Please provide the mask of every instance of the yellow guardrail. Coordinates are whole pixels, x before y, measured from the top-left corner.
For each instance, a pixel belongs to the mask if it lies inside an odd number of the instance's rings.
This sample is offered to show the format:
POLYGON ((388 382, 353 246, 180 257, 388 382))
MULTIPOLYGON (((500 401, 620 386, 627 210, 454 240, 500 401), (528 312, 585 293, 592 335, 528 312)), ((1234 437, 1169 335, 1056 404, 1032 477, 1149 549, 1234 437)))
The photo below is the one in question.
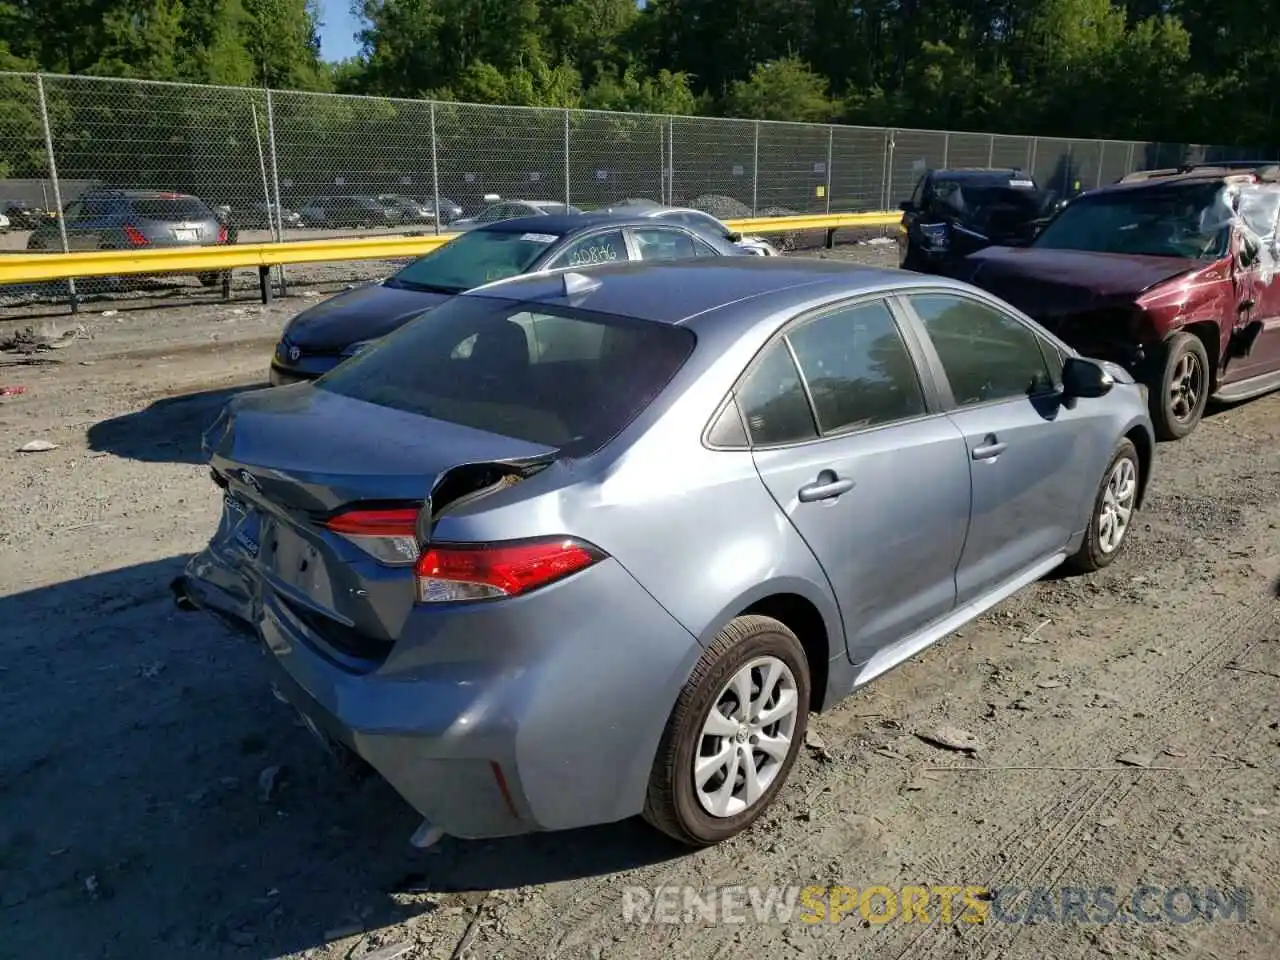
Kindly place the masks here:
MULTIPOLYGON (((455 234, 301 240, 278 243, 240 243, 217 246, 109 250, 63 253, 21 253, 0 255, 0 284, 17 284, 86 277, 175 273, 197 274, 256 267, 265 272, 270 267, 285 264, 405 258, 419 256, 447 243, 455 234)), ((899 221, 900 213, 874 212, 863 213, 740 219, 726 222, 730 229, 746 234, 777 233, 891 225, 899 221)))

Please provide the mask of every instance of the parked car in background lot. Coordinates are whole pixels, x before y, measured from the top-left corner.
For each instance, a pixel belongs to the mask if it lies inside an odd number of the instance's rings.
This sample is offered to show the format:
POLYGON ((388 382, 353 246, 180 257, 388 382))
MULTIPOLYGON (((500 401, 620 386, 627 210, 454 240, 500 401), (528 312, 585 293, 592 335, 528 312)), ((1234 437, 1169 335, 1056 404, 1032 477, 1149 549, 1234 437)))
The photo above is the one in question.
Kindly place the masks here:
POLYGON ((989 247, 956 264, 954 274, 1011 301, 1083 352, 1122 364, 1150 388, 1152 415, 1158 435, 1165 440, 1186 437, 1199 423, 1208 399, 1240 401, 1280 387, 1280 246, 1277 241, 1277 219, 1280 214, 1280 167, 1201 165, 1134 175, 1121 182, 1084 193, 1056 216, 1027 248, 989 247))
POLYGON ((476 226, 512 219, 539 216, 557 216, 582 213, 576 206, 566 206, 563 202, 535 200, 506 200, 492 203, 474 217, 458 219, 451 224, 452 228, 460 230, 469 229, 476 226))
MULTIPOLYGON (((64 206, 63 217, 69 247, 73 251, 105 249, 143 249, 161 247, 214 245, 230 242, 228 228, 204 201, 194 196, 173 192, 134 190, 93 190, 64 206)), ((28 249, 34 251, 61 251, 59 222, 55 218, 41 223, 28 237, 28 249)), ((219 281, 221 273, 198 274, 201 284, 211 286, 219 281)))
POLYGON ((333 195, 313 198, 298 210, 304 226, 320 228, 362 228, 393 225, 400 222, 400 217, 373 197, 354 195, 333 195))
MULTIPOLYGON (((277 210, 273 203, 270 207, 264 200, 250 203, 226 205, 226 220, 242 229, 257 229, 264 230, 273 228, 277 210)), ((303 226, 300 213, 287 208, 280 208, 279 217, 285 229, 297 228, 303 226)))
POLYGON ((902 268, 925 272, 944 272, 949 263, 992 244, 1026 245, 1057 207, 1056 195, 1044 192, 1032 177, 1017 169, 964 168, 928 171, 918 182, 911 198, 900 205, 903 215, 898 237, 902 268))
POLYGON ((285 327, 271 362, 270 379, 274 385, 318 377, 372 340, 386 334, 420 314, 469 289, 522 273, 574 267, 581 268, 607 262, 740 255, 741 251, 728 242, 701 235, 676 224, 659 224, 626 215, 590 214, 514 219, 478 227, 410 264, 383 282, 342 293, 298 314, 285 327))
POLYGON ((690 208, 672 207, 650 202, 631 201, 609 208, 616 212, 633 212, 637 215, 681 224, 705 235, 711 235, 734 244, 750 254, 760 256, 777 256, 777 251, 764 237, 744 236, 739 232, 731 230, 724 222, 706 212, 690 208))
POLYGON ((9 221, 10 227, 15 230, 33 230, 46 221, 55 217, 52 213, 28 201, 14 198, 0 200, 0 214, 6 217, 9 221))
MULTIPOLYGON (((447 197, 441 196, 439 202, 438 220, 442 224, 450 223, 462 217, 464 213, 463 207, 447 197)), ((426 198, 418 197, 418 201, 429 210, 434 210, 436 203, 435 198, 426 198)))
POLYGON ((5 231, 9 230, 11 226, 11 222, 8 216, 4 214, 0 214, 0 231, 5 231))
POLYGON ((402 223, 433 223, 435 218, 434 214, 430 207, 420 202, 404 196, 389 194, 379 195, 376 199, 394 215, 402 223))
POLYGON ((440 832, 471 838, 578 827, 642 815, 687 845, 706 846, 746 830, 781 790, 805 735, 808 712, 833 704, 1059 565, 1093 571, 1119 555, 1143 497, 1155 441, 1142 390, 1122 368, 1085 359, 997 299, 955 282, 819 260, 708 258, 519 277, 459 296, 314 383, 239 395, 205 435, 214 476, 226 499, 218 531, 174 586, 180 603, 211 608, 256 632, 280 668, 277 684, 317 732, 368 761, 440 832))

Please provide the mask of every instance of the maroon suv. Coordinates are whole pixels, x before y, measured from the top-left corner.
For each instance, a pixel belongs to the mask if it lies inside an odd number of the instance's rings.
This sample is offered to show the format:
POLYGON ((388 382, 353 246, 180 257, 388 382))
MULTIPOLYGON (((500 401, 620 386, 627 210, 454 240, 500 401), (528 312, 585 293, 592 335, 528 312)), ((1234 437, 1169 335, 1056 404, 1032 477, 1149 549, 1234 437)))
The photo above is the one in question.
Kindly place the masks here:
POLYGON ((1187 436, 1199 422, 1208 399, 1237 402, 1280 387, 1280 248, 1276 223, 1280 212, 1280 167, 1219 164, 1136 173, 1117 183, 1082 194, 1061 211, 1027 247, 990 247, 961 260, 951 272, 1010 301, 1086 355, 1122 363, 1149 387, 1152 419, 1163 440, 1187 436))

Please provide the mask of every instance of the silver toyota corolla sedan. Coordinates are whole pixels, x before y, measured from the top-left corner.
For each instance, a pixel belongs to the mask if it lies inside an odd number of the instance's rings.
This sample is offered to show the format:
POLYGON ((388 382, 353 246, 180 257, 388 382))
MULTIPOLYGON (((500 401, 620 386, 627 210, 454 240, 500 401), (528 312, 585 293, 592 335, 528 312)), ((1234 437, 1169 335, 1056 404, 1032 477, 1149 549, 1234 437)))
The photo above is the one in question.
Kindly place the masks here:
POLYGON ((625 264, 512 279, 457 297, 314 382, 245 394, 230 402, 204 439, 225 504, 217 534, 174 585, 181 605, 208 608, 249 627, 278 664, 279 688, 324 739, 372 764, 426 819, 423 836, 489 837, 615 821, 638 814, 690 846, 714 844, 747 828, 785 784, 812 711, 828 707, 1063 563, 1088 572, 1116 559, 1141 504, 1155 446, 1143 391, 1123 369, 1084 359, 1002 301, 954 281, 813 259, 714 259, 625 264))

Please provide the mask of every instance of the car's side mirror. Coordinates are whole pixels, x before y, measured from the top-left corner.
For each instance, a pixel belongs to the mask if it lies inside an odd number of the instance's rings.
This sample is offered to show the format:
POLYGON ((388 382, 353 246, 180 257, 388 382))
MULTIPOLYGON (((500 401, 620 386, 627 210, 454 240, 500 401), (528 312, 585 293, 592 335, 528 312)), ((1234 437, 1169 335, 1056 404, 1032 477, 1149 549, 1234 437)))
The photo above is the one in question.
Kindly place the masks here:
POLYGON ((1115 381, 1099 363, 1088 359, 1077 357, 1066 358, 1062 373, 1064 398, 1096 398, 1106 395, 1113 388, 1115 381))
POLYGON ((908 213, 913 212, 916 210, 914 202, 910 200, 900 201, 898 207, 900 211, 908 213))
POLYGON ((740 232, 732 231, 726 234, 726 238, 732 243, 736 243, 741 241, 743 237, 740 232))

